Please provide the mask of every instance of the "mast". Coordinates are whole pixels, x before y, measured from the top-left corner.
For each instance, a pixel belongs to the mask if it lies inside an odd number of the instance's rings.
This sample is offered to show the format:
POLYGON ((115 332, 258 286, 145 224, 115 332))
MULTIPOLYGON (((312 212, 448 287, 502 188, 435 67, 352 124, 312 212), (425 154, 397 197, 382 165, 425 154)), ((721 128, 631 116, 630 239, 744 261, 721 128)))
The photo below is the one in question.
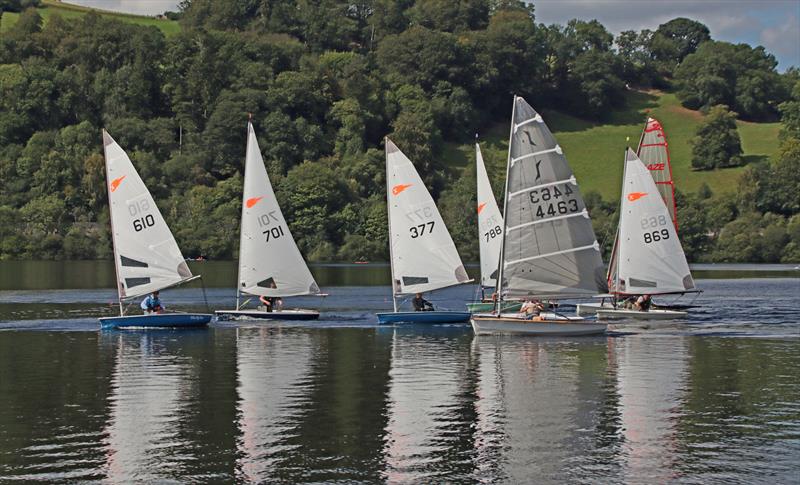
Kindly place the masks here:
POLYGON ((122 295, 120 291, 120 280, 119 257, 117 252, 116 237, 114 231, 114 225, 111 204, 110 186, 111 182, 109 179, 108 156, 106 149, 107 145, 107 133, 104 128, 102 131, 103 136, 104 158, 106 180, 107 198, 109 206, 109 218, 111 229, 112 243, 115 271, 115 284, 117 288, 120 316, 124 316, 124 310, 122 300, 122 295))
POLYGON ((625 192, 625 185, 627 166, 627 148, 624 157, 622 182, 621 187, 621 192, 619 209, 618 228, 614 248, 617 252, 613 253, 617 260, 615 280, 615 295, 613 299, 615 308, 616 308, 620 291, 620 281, 619 258, 620 250, 618 245, 622 245, 622 240, 620 232, 621 222, 623 215, 623 200, 625 192))
POLYGON ((390 254, 391 287, 393 302, 393 310, 396 314, 398 310, 395 289, 394 260, 393 255, 391 211, 390 206, 391 202, 390 197, 390 178, 388 175, 389 170, 388 147, 387 142, 389 137, 385 137, 384 140, 385 147, 386 179, 387 218, 388 224, 388 239, 390 254))
POLYGON ((505 247, 506 233, 508 217, 507 216, 508 194, 508 188, 510 168, 511 155, 513 136, 515 129, 515 118, 516 102, 517 96, 513 95, 513 100, 511 122, 508 145, 507 164, 507 169, 505 175, 503 209, 503 228, 499 261, 497 282, 496 287, 497 294, 496 305, 497 314, 500 315, 502 296, 502 283, 504 263, 505 247))
POLYGON ((240 220, 240 234, 239 257, 237 270, 236 293, 236 310, 240 310, 241 276, 241 255, 243 228, 243 224, 245 213, 245 202, 244 181, 244 177, 246 177, 247 165, 247 156, 248 146, 250 142, 249 132, 252 121, 252 113, 248 113, 248 121, 246 131, 246 136, 247 140, 246 145, 245 161, 243 173, 243 185, 242 206, 242 210, 240 220))

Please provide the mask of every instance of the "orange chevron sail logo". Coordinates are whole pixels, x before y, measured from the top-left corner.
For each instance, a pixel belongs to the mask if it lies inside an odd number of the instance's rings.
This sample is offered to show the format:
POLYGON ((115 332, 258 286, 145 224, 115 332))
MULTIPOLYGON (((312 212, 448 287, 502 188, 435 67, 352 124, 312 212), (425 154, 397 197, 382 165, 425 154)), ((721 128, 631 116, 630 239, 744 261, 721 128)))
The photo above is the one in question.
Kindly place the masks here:
POLYGON ((395 185, 392 189, 392 194, 396 196, 398 195, 405 190, 413 185, 414 184, 397 184, 399 185, 395 185))
POLYGON ((123 180, 126 176, 124 174, 123 176, 115 179, 111 181, 110 188, 111 192, 114 192, 119 186, 123 180))
POLYGON ((482 210, 483 210, 486 205, 486 203, 482 203, 478 205, 477 209, 477 213, 480 214, 482 210))
POLYGON ((637 200, 649 194, 645 193, 639 192, 632 192, 627 195, 627 199, 632 202, 637 200))
POLYGON ((246 200, 246 206, 247 208, 251 208, 257 204, 257 203, 263 199, 263 195, 262 197, 256 197, 250 198, 246 200))

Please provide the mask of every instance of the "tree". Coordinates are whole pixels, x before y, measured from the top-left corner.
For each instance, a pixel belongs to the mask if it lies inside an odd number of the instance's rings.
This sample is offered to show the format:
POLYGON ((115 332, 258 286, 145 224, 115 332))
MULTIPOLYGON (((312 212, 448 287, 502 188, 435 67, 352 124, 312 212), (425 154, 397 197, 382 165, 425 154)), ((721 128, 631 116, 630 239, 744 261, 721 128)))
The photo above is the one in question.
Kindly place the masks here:
POLYGON ((742 151, 740 138, 736 126, 736 114, 728 110, 727 106, 719 105, 713 107, 704 121, 698 128, 696 135, 692 142, 692 159, 691 164, 693 169, 700 170, 738 166, 742 163, 742 151))
POLYGON ((725 104, 746 118, 760 120, 772 119, 776 116, 778 104, 787 99, 789 94, 786 84, 776 70, 777 60, 760 46, 753 48, 745 44, 736 45, 724 42, 707 41, 700 45, 696 52, 687 56, 675 72, 675 80, 678 88, 677 95, 683 105, 691 109, 707 109, 714 105, 725 104))
POLYGON ((674 67, 681 63, 686 56, 695 52, 701 44, 711 39, 709 29, 702 23, 685 18, 678 17, 660 25, 650 40, 649 47, 654 59, 662 64, 669 73, 674 67))

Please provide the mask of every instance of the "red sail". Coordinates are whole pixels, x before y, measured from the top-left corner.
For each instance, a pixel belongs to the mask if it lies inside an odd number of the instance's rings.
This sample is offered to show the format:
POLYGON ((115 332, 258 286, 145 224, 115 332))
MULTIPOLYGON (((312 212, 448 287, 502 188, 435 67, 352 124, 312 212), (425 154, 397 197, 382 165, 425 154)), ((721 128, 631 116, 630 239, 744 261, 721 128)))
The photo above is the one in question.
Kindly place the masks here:
POLYGON ((675 196, 675 189, 673 180, 667 138, 659 121, 653 118, 648 118, 642 134, 637 152, 638 157, 647 167, 652 175, 671 217, 677 231, 678 230, 677 211, 675 196))

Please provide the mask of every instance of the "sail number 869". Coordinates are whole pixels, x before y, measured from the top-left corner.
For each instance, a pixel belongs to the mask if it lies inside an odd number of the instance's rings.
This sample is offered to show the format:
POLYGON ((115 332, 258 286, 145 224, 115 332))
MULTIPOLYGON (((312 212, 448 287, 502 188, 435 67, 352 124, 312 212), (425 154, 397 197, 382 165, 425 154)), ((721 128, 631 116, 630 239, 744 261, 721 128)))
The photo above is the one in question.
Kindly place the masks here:
POLYGON ((666 229, 661 229, 660 231, 658 230, 650 232, 644 232, 644 242, 646 243, 657 242, 663 240, 669 239, 669 231, 666 229))

